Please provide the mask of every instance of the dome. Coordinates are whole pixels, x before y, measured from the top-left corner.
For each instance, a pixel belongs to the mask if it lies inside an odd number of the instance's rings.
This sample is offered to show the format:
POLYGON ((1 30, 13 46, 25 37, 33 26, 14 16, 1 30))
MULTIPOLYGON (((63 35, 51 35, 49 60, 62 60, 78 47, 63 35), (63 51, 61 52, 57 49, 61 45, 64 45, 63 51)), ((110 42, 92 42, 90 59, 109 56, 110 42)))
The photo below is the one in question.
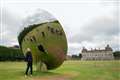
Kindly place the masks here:
POLYGON ((112 49, 109 45, 108 43, 107 46, 106 45, 105 50, 110 51, 112 51, 112 49))

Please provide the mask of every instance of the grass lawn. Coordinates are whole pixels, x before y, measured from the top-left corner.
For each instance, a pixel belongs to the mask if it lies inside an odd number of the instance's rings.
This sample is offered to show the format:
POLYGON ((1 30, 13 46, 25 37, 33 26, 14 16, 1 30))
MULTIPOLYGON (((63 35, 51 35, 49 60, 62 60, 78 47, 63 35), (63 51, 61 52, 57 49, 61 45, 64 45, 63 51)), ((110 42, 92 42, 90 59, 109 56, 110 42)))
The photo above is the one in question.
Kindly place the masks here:
POLYGON ((63 65, 60 67, 54 70, 51 70, 47 72, 39 72, 35 71, 35 66, 34 69, 34 73, 32 77, 29 77, 25 78, 24 75, 25 70, 26 66, 27 65, 23 62, 0 62, 0 80, 120 80, 120 61, 65 61, 63 65))

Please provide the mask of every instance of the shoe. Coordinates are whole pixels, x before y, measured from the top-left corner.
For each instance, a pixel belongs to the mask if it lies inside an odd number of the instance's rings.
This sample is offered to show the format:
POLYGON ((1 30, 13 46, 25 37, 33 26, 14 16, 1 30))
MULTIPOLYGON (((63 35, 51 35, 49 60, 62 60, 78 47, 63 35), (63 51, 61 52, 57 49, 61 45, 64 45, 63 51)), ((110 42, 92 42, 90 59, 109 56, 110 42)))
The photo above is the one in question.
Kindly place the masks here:
POLYGON ((32 75, 29 76, 32 77, 32 75))
POLYGON ((28 75, 25 75, 25 79, 27 76, 28 75))

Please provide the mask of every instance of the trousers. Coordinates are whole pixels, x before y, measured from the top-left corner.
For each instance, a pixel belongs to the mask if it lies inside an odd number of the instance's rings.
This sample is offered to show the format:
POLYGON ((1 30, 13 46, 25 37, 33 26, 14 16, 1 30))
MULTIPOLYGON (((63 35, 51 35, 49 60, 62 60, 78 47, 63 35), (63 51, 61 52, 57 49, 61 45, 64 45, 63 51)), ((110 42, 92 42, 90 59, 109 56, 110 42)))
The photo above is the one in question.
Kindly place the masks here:
POLYGON ((28 75, 28 71, 30 70, 30 72, 31 76, 33 72, 32 63, 33 62, 29 62, 28 61, 26 70, 25 74, 28 75))

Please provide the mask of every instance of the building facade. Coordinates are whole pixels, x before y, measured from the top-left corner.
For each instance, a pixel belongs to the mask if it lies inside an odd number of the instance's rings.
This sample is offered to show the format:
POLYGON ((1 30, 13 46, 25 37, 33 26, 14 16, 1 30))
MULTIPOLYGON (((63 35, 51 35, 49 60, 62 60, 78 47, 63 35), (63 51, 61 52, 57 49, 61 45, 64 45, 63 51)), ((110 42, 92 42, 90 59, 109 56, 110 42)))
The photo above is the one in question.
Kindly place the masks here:
POLYGON ((88 50, 84 47, 82 50, 82 54, 81 52, 82 56, 81 60, 113 60, 114 59, 113 52, 112 48, 108 45, 104 48, 106 49, 96 49, 92 50, 94 49, 88 50))

